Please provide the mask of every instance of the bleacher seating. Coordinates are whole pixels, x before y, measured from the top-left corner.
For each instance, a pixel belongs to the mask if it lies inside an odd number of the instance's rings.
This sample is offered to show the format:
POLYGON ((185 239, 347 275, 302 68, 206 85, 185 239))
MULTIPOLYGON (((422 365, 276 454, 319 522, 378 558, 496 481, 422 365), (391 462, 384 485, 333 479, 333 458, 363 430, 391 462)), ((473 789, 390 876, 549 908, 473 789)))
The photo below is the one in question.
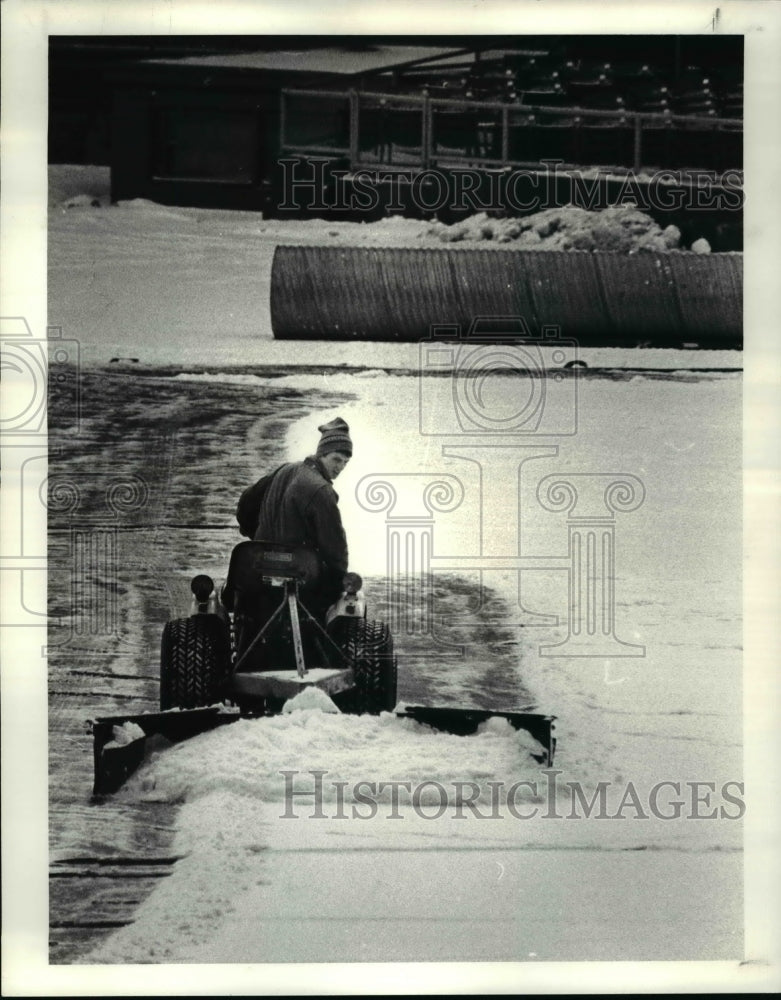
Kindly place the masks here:
MULTIPOLYGON (((742 71, 740 65, 704 66, 694 60, 675 66, 672 60, 648 57, 629 42, 623 58, 604 58, 584 41, 585 52, 578 52, 572 41, 546 49, 482 51, 474 60, 442 67, 418 66, 384 79, 381 85, 393 93, 423 95, 437 99, 500 104, 509 108, 507 156, 511 162, 536 163, 543 159, 560 159, 569 164, 631 167, 634 161, 635 114, 642 114, 642 159, 644 166, 676 168, 693 167, 720 169, 740 168, 742 161, 742 127, 719 124, 719 118, 742 118, 742 71)), ((501 157, 501 113, 487 109, 477 112, 456 104, 436 107, 432 119, 432 154, 497 159, 501 157)), ((419 112, 394 107, 387 110, 387 118, 380 130, 379 119, 360 136, 362 149, 370 132, 383 130, 392 147, 414 156, 420 145, 419 112)))

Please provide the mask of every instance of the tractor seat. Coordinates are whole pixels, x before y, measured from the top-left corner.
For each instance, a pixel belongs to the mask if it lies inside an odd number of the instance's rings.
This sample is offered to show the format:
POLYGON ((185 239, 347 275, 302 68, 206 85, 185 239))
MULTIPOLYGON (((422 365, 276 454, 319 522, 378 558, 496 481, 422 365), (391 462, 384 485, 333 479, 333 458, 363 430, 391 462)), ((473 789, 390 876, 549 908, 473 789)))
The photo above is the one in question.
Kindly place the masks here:
POLYGON ((320 574, 320 564, 317 554, 311 549, 263 541, 246 541, 238 544, 232 551, 227 578, 222 595, 223 604, 230 610, 241 611, 255 606, 261 594, 267 591, 268 587, 280 587, 290 581, 296 581, 304 588, 316 581, 320 574))

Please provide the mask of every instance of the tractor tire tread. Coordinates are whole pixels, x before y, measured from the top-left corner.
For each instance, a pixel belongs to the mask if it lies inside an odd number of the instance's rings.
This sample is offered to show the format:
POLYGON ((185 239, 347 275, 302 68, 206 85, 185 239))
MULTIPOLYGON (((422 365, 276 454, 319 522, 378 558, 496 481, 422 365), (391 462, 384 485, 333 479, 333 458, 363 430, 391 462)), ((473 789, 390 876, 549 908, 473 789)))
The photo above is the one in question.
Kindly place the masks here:
POLYGON ((392 711, 396 704, 397 676, 397 660, 393 651, 393 642, 388 626, 383 623, 361 619, 350 619, 340 622, 337 640, 352 661, 355 678, 355 688, 342 701, 342 710, 357 714, 378 714, 384 711, 392 711))
POLYGON ((204 707, 213 704, 223 696, 225 682, 230 672, 230 637, 225 623, 216 617, 197 615, 191 617, 169 621, 164 628, 161 642, 160 703, 161 710, 204 707))

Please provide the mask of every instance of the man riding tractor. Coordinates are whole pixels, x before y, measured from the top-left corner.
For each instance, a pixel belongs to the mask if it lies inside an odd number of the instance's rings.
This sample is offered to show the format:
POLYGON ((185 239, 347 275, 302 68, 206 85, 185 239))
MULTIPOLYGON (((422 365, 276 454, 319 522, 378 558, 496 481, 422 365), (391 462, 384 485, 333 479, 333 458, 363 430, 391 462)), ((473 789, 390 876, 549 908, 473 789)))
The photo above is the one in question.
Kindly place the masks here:
POLYGON ((252 538, 233 547, 225 585, 216 589, 212 577, 200 572, 191 579, 192 600, 188 615, 166 621, 161 638, 160 673, 160 712, 93 719, 96 795, 115 790, 142 760, 147 737, 159 734, 176 742, 242 717, 257 718, 280 713, 289 701, 315 688, 306 705, 322 708, 315 691, 323 692, 337 711, 357 715, 391 712, 439 730, 465 735, 476 732, 490 717, 501 716, 515 728, 528 731, 540 745, 534 758, 551 767, 554 754, 553 717, 526 711, 399 704, 397 697, 397 662, 390 630, 385 623, 369 617, 359 575, 347 572, 347 546, 332 482, 352 456, 348 424, 338 418, 320 427, 321 439, 315 454, 302 462, 285 464, 242 493, 237 512, 241 533, 252 538))
MULTIPOLYGON (((304 549, 311 553, 311 569, 300 591, 301 600, 316 619, 324 625, 327 610, 342 595, 348 564, 348 547, 338 506, 338 495, 331 484, 352 457, 352 444, 347 423, 338 417, 318 427, 321 435, 315 454, 302 461, 284 464, 243 492, 239 501, 236 514, 241 534, 254 540, 268 542, 292 549, 304 549)), ((275 610, 278 600, 271 591, 266 591, 264 600, 250 608, 233 607, 230 577, 221 597, 224 604, 235 611, 236 647, 239 658, 275 610)), ((242 669, 255 670, 271 667, 281 654, 273 638, 258 644, 242 664, 242 669)))

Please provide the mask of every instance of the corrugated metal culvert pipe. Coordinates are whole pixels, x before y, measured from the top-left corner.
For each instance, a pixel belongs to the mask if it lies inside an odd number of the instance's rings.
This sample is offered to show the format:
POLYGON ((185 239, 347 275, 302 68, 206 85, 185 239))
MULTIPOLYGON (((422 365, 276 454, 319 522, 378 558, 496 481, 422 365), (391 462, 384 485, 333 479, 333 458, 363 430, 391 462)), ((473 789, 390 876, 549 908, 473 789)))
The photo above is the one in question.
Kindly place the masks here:
POLYGON ((278 246, 272 263, 271 312, 273 334, 276 339, 418 341, 429 337, 432 325, 452 324, 468 330, 476 317, 522 316, 532 336, 541 336, 543 327, 558 326, 563 335, 591 345, 628 345, 679 346, 684 343, 713 348, 741 348, 743 260, 741 253, 699 255, 688 252, 640 252, 633 254, 581 251, 532 251, 462 248, 385 248, 278 246))

